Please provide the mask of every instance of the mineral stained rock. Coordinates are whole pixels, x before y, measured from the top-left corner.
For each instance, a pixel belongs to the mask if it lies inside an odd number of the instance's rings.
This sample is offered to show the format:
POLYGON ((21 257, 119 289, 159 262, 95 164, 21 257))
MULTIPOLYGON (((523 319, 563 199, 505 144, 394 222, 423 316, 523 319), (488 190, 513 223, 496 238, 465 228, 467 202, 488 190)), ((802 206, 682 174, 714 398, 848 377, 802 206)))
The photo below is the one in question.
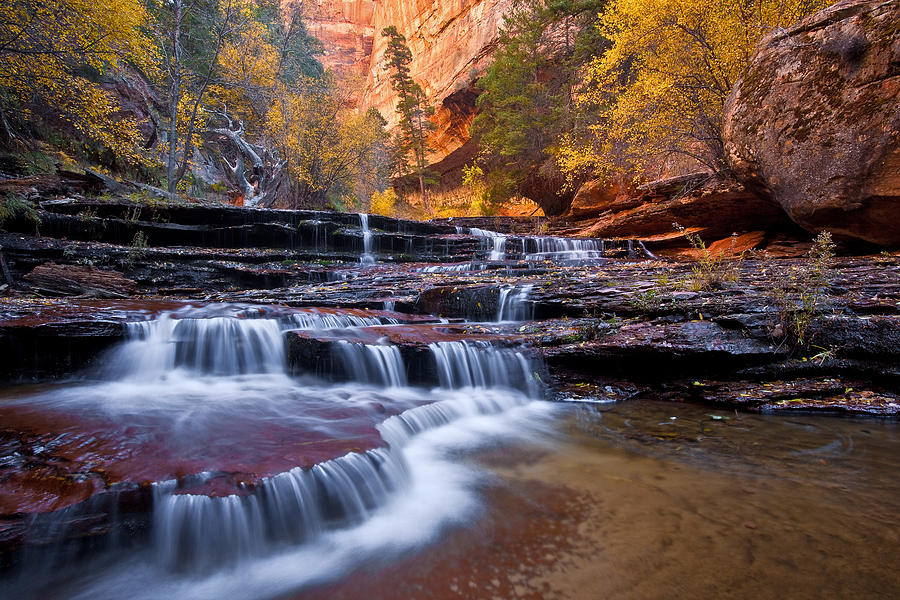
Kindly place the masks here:
POLYGON ((844 0, 811 16, 790 29, 776 31, 761 42, 746 75, 733 89, 724 112, 724 139, 728 161, 736 176, 754 191, 777 201, 797 224, 811 231, 826 229, 834 233, 889 246, 900 245, 900 27, 900 4, 894 0, 844 0))

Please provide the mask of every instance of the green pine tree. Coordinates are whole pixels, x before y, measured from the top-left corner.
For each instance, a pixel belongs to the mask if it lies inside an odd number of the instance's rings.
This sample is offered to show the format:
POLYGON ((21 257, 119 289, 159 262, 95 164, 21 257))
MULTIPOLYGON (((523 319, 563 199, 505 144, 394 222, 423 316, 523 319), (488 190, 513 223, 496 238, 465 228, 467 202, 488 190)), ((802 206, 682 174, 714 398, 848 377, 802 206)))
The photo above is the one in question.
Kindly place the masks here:
POLYGON ((408 163, 411 154, 416 175, 418 179, 424 210, 429 211, 427 200, 425 182, 428 175, 427 153, 431 150, 428 143, 429 134, 434 130, 434 125, 429 119, 434 113, 434 108, 428 105, 424 91, 418 83, 414 81, 410 74, 410 64, 412 60, 412 53, 407 46, 405 37, 397 31, 396 26, 389 26, 382 31, 382 35, 389 38, 386 54, 386 63, 385 68, 391 72, 390 76, 392 87, 398 97, 396 111, 399 116, 400 137, 397 149, 397 153, 402 163, 408 163))

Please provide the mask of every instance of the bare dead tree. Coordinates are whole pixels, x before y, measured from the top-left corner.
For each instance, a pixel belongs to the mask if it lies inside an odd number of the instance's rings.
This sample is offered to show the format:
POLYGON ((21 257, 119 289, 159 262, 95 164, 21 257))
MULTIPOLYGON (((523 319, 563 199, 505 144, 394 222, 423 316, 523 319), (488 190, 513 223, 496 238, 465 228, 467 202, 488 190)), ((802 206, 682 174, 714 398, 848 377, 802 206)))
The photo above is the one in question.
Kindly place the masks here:
POLYGON ((220 111, 209 111, 227 123, 226 127, 214 127, 207 130, 209 134, 215 136, 215 141, 221 149, 220 158, 230 174, 229 181, 242 193, 244 207, 269 207, 273 205, 286 182, 285 168, 288 162, 279 157, 277 151, 264 145, 251 143, 246 139, 243 121, 234 121, 224 108, 220 111))

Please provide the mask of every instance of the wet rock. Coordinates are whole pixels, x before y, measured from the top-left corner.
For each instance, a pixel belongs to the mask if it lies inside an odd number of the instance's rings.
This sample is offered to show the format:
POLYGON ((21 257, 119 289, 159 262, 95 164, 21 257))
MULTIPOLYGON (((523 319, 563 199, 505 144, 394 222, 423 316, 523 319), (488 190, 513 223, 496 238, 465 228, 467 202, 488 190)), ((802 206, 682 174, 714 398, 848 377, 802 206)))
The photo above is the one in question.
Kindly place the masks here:
POLYGON ((35 288, 43 292, 53 295, 75 295, 88 297, 109 298, 127 298, 136 292, 137 287, 134 281, 126 278, 122 273, 115 271, 98 269, 92 266, 76 265, 59 265, 51 261, 37 267, 24 277, 35 288))
POLYGON ((467 318, 471 320, 494 320, 497 313, 500 290, 498 286, 465 287, 451 286, 440 286, 426 290, 419 294, 415 305, 419 311, 440 316, 455 318, 467 318))
POLYGON ((742 332, 728 329, 710 321, 690 321, 681 323, 631 323, 623 325, 612 333, 593 340, 543 349, 544 358, 552 365, 560 365, 570 368, 575 367, 600 374, 626 374, 640 378, 659 379, 687 373, 706 374, 726 372, 739 368, 775 361, 788 355, 788 351, 767 341, 744 336, 742 332))
POLYGON ((814 344, 828 350, 836 352, 843 356, 853 358, 875 358, 881 361, 890 362, 900 359, 900 316, 829 316, 817 319, 810 325, 810 334, 814 344))
POLYGON ((900 245, 900 35, 895 24, 900 20, 900 6, 895 2, 879 0, 843 0, 811 16, 785 31, 779 30, 762 40, 745 76, 737 83, 725 107, 724 138, 728 160, 734 173, 753 190, 778 202, 796 223, 813 232, 826 229, 835 233, 883 245, 900 245))
POLYGON ((733 382, 707 381, 685 385, 687 396, 709 403, 737 406, 763 412, 800 411, 827 411, 885 416, 900 414, 900 398, 897 394, 880 390, 873 390, 869 384, 851 378, 820 377, 811 379, 779 380, 763 382, 733 382))
POLYGON ((89 366, 97 356, 116 342, 123 338, 124 330, 121 323, 102 319, 94 315, 75 319, 42 323, 29 324, 18 321, 0 321, 0 356, 6 357, 0 363, 0 380, 11 381, 33 381, 57 378, 77 372, 89 366))

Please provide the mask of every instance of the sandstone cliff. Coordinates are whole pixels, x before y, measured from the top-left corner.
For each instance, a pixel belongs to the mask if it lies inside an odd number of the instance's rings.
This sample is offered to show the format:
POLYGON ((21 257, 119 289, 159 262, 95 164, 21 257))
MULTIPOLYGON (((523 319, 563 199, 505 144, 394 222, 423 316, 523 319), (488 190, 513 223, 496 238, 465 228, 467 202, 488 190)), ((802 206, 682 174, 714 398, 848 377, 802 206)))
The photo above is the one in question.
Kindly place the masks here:
POLYGON ((341 74, 352 74, 362 76, 366 73, 372 53, 372 45, 374 36, 373 19, 376 0, 318 0, 307 7, 309 32, 323 43, 325 53, 320 59, 324 66, 341 74))
POLYGON ((395 108, 396 100, 383 64, 386 40, 379 34, 384 27, 394 24, 407 39, 414 58, 411 67, 411 75, 423 88, 436 109, 435 121, 438 127, 432 141, 434 152, 430 160, 437 162, 460 150, 469 139, 468 128, 474 115, 475 90, 474 82, 487 66, 505 13, 511 4, 512 0, 384 0, 376 3, 373 22, 375 37, 366 80, 366 106, 377 108, 392 126, 396 121, 395 108))
POLYGON ((477 93, 473 85, 487 66, 505 13, 513 0, 318 0, 307 8, 310 32, 323 42, 325 53, 322 59, 323 65, 343 76, 360 76, 361 108, 376 108, 388 122, 389 129, 396 125, 396 98, 383 65, 386 42, 380 31, 393 24, 406 38, 413 55, 410 74, 423 88, 436 111, 434 120, 437 127, 431 141, 433 149, 430 159, 440 173, 457 169, 475 154, 474 144, 469 142, 469 127, 474 117, 477 93))

